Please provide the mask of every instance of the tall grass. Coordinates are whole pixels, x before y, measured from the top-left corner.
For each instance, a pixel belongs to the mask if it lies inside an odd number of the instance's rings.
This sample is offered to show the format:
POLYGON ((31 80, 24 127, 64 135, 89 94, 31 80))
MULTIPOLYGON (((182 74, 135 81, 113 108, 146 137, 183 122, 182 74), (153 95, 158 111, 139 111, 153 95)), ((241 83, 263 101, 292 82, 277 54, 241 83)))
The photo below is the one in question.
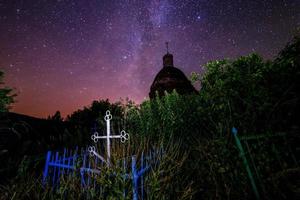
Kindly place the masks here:
MULTIPOLYGON (((130 135, 130 141, 122 145, 117 139, 112 141, 112 166, 108 168, 104 166, 97 166, 102 172, 99 176, 91 178, 96 181, 97 185, 101 185, 102 190, 93 187, 85 188, 81 187, 79 176, 75 178, 63 177, 59 187, 54 189, 49 186, 45 187, 41 185, 40 178, 33 175, 26 170, 20 173, 27 176, 19 176, 7 185, 0 188, 1 199, 51 199, 132 199, 132 182, 123 178, 124 171, 117 161, 135 154, 139 160, 143 151, 148 153, 151 149, 163 147, 165 153, 158 161, 159 165, 155 165, 145 176, 146 199, 253 199, 254 195, 244 166, 238 150, 231 136, 228 132, 232 123, 231 118, 226 119, 226 124, 213 117, 216 113, 211 114, 209 106, 203 101, 199 95, 189 96, 179 96, 176 92, 161 98, 157 98, 153 101, 146 101, 139 106, 123 107, 124 118, 112 122, 113 132, 118 133, 122 126, 130 135), (123 197, 124 187, 128 195, 123 197)), ((299 164, 299 157, 296 153, 297 142, 293 138, 277 136, 263 137, 267 134, 252 134, 252 138, 241 140, 245 149, 247 158, 261 197, 265 199, 292 199, 299 196, 299 188, 296 180, 300 173, 299 164)), ((104 154, 103 144, 99 143, 98 149, 104 154)), ((245 132, 240 136, 249 136, 249 133, 245 132)))
MULTIPOLYGON (((43 186, 41 182, 41 175, 36 177, 36 172, 32 172, 27 166, 20 166, 24 169, 21 174, 5 186, 1 186, 0 191, 1 195, 0 199, 132 199, 132 179, 124 179, 125 172, 121 162, 119 162, 121 158, 130 158, 131 155, 136 155, 139 161, 142 152, 146 153, 151 150, 163 147, 164 153, 159 157, 151 161, 152 165, 151 169, 145 174, 144 179, 145 195, 147 199, 169 199, 175 195, 181 193, 181 196, 176 196, 180 199, 190 199, 194 192, 182 188, 178 193, 181 180, 177 179, 178 174, 182 173, 180 168, 186 159, 187 154, 180 151, 180 143, 175 144, 172 142, 164 144, 161 139, 154 142, 146 138, 142 140, 131 139, 127 145, 121 145, 116 142, 113 143, 113 153, 110 167, 103 165, 97 165, 93 164, 91 165, 102 172, 98 175, 91 175, 91 180, 95 182, 95 188, 93 185, 83 188, 81 184, 79 171, 75 176, 64 176, 60 178, 60 182, 58 186, 54 187, 50 184, 43 186), (126 196, 123 195, 126 190, 126 196)), ((131 166, 127 166, 127 172, 131 170, 131 166)), ((41 168, 39 174, 41 174, 41 168)))

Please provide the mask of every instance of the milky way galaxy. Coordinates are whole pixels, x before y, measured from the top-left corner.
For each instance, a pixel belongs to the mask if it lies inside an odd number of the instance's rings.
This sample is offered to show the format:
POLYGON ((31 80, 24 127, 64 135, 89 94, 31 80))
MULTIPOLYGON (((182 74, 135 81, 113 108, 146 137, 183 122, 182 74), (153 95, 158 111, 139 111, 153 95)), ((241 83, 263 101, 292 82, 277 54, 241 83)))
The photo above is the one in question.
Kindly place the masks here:
POLYGON ((201 72, 203 65, 211 60, 227 58, 234 58, 256 52, 260 54, 267 59, 273 58, 286 44, 290 40, 294 29, 300 26, 300 1, 296 0, 221 0, 117 0, 0 0, 0 69, 5 72, 5 84, 14 88, 18 95, 12 111, 39 117, 45 117, 54 114, 56 110, 60 110, 64 116, 84 106, 88 106, 93 100, 108 99, 113 102, 126 97, 139 103, 148 97, 150 86, 156 74, 162 67, 162 56, 166 53, 165 42, 169 41, 170 51, 174 56, 174 65, 179 68, 188 76, 192 71, 201 72))

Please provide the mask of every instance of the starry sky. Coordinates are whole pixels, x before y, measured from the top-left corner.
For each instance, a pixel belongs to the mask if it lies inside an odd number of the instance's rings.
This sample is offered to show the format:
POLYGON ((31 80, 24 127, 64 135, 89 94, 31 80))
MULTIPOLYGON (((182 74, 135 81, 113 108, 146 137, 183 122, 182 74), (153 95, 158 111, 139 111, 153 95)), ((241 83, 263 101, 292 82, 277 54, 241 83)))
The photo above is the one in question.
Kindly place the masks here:
POLYGON ((203 71, 203 65, 212 60, 227 58, 234 58, 256 52, 260 54, 267 59, 272 59, 285 45, 291 38, 296 27, 300 27, 300 0, 144 0, 0 0, 0 70, 5 72, 5 84, 14 88, 18 96, 14 105, 12 111, 33 116, 45 118, 59 109, 64 117, 76 110, 90 105, 93 100, 108 99, 113 102, 126 97, 139 103, 148 97, 150 86, 156 74, 162 67, 162 57, 166 52, 165 42, 169 41, 169 50, 174 56, 174 65, 180 69, 188 76, 194 71, 199 72, 203 71))

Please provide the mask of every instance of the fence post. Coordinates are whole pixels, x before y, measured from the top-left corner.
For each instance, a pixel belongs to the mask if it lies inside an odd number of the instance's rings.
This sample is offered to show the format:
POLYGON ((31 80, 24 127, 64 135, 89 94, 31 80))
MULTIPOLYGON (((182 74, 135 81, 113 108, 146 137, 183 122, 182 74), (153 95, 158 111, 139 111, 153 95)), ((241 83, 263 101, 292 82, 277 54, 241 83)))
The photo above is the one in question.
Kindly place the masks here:
MULTIPOLYGON (((141 196, 142 200, 144 199, 144 184, 143 175, 141 175, 141 194, 142 198, 141 196)), ((141 169, 144 169, 144 152, 142 152, 141 157, 141 169)))
POLYGON ((47 182, 46 181, 48 173, 48 169, 51 156, 51 151, 48 151, 47 153, 46 162, 43 175, 43 183, 42 181, 43 185, 47 182))
MULTIPOLYGON (((66 148, 64 148, 64 151, 62 160, 62 164, 65 165, 66 153, 66 148)), ((64 173, 64 168, 62 168, 62 173, 61 173, 63 177, 64 173)))
MULTIPOLYGON (((56 185, 56 174, 57 172, 56 173, 56 168, 58 171, 59 169, 60 168, 57 169, 57 167, 54 167, 53 180, 52 179, 53 183, 52 183, 55 187, 56 185)), ((56 152, 55 157, 54 165, 55 164, 57 164, 58 160, 59 152, 56 152)))
MULTIPOLYGON (((87 172, 88 178, 88 183, 87 183, 89 187, 91 180, 91 175, 94 173, 90 171, 87 172)), ((91 160, 89 157, 88 162, 88 169, 91 169, 91 160)))
MULTIPOLYGON (((123 160, 123 171, 124 175, 123 180, 125 185, 126 177, 126 162, 124 157, 123 160)), ((126 191, 124 186, 123 193, 123 197, 125 200, 126 195, 126 191)))
POLYGON ((136 157, 134 156, 132 156, 132 172, 133 188, 133 200, 138 200, 138 177, 136 165, 136 157))
POLYGON ((85 188, 86 184, 84 176, 84 168, 86 168, 86 154, 84 151, 83 159, 83 163, 81 169, 80 167, 81 181, 82 186, 84 186, 85 188))
POLYGON ((244 150, 239 139, 237 135, 237 130, 234 126, 232 129, 232 133, 234 136, 236 144, 240 152, 240 157, 241 155, 244 164, 246 168, 247 173, 249 178, 254 192, 256 197, 256 199, 260 199, 260 197, 256 186, 255 181, 253 177, 252 173, 248 164, 248 162, 246 158, 244 150))

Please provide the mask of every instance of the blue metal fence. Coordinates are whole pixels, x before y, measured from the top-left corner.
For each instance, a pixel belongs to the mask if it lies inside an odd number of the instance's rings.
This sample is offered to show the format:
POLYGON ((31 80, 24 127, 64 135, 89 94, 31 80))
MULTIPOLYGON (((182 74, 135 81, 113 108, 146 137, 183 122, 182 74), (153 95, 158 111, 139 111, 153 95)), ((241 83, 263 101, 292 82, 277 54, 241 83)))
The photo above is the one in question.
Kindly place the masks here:
MULTIPOLYGON (((81 183, 82 187, 85 188, 92 187, 96 189, 101 190, 101 186, 97 185, 95 179, 92 177, 99 175, 102 167, 107 166, 103 161, 99 159, 95 156, 91 156, 88 149, 82 149, 79 151, 77 147, 74 151, 70 150, 64 149, 63 154, 56 152, 48 151, 47 153, 45 166, 43 176, 43 184, 49 184, 56 188, 59 184, 62 177, 70 176, 74 177, 80 175, 81 183)), ((145 191, 148 191, 144 184, 144 179, 146 172, 153 168, 157 167, 164 153, 163 148, 158 149, 149 151, 146 155, 142 152, 140 156, 134 155, 117 161, 118 165, 122 167, 124 172, 123 176, 126 181, 132 181, 132 185, 133 199, 135 200, 140 199, 144 199, 145 191)), ((124 196, 127 196, 126 192, 124 187, 124 196)))

